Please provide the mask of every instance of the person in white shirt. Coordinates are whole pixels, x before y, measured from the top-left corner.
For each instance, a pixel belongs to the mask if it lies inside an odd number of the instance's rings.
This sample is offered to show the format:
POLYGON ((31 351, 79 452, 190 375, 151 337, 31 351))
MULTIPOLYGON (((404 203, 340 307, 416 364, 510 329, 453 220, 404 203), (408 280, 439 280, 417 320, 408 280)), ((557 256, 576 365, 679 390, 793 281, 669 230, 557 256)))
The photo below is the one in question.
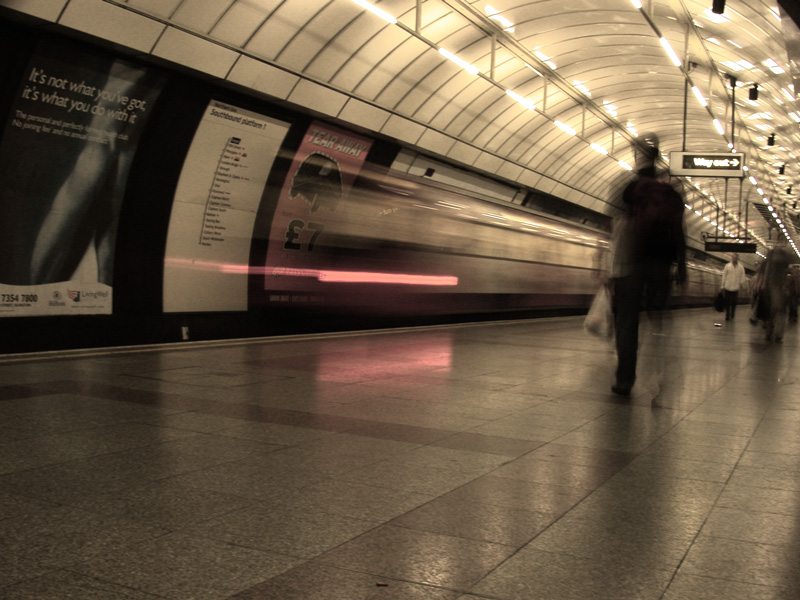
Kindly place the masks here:
POLYGON ((725 303, 726 320, 732 320, 735 315, 735 311, 738 299, 738 294, 741 287, 745 280, 745 274, 744 267, 739 263, 737 254, 733 254, 730 262, 724 267, 722 275, 722 287, 724 291, 725 303))

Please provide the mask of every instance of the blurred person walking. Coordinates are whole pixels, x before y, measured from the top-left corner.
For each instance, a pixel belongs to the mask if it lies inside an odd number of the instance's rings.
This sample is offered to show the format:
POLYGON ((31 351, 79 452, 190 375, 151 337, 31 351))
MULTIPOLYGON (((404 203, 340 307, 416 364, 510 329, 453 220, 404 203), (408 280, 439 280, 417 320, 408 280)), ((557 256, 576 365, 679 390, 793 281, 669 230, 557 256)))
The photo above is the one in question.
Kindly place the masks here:
POLYGON ((796 258, 786 245, 785 240, 781 242, 769 251, 763 265, 759 294, 766 299, 766 309, 767 313, 765 321, 766 332, 766 340, 782 344, 789 306, 791 277, 790 266, 796 258))
POLYGON ((612 392, 626 396, 630 394, 636 379, 640 312, 644 305, 653 328, 660 333, 662 326, 662 312, 667 305, 673 279, 672 268, 677 263, 677 280, 683 287, 686 281, 685 238, 683 223, 684 200, 679 192, 668 182, 657 177, 655 165, 659 154, 657 137, 651 134, 644 136, 646 147, 635 146, 637 177, 626 186, 622 194, 625 214, 614 222, 608 275, 613 285, 614 321, 618 364, 612 392))
POLYGON ((729 263, 724 267, 722 275, 722 288, 724 292, 726 320, 734 320, 739 291, 742 285, 745 281, 745 271, 743 265, 739 262, 737 254, 733 254, 729 263))

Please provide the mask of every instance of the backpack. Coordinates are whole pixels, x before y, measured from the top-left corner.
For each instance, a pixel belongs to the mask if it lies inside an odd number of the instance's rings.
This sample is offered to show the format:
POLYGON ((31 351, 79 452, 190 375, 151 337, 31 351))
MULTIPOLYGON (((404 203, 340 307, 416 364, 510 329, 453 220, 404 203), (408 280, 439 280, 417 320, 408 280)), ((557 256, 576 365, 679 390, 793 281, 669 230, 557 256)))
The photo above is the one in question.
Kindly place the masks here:
POLYGON ((683 244, 683 217, 684 203, 682 197, 668 182, 651 177, 643 177, 634 183, 630 193, 631 226, 635 237, 636 251, 641 257, 659 260, 672 261, 679 258, 679 244, 683 244))

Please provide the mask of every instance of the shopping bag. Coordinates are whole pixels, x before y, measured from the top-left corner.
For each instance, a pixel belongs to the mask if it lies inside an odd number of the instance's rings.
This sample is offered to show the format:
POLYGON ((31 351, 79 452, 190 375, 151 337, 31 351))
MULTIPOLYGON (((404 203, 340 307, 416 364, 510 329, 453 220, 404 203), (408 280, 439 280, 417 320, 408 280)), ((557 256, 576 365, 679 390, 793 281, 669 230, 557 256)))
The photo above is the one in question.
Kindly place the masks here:
POLYGON ((594 298, 584 321, 584 329, 591 334, 604 338, 610 338, 613 334, 613 318, 610 294, 608 288, 604 284, 598 291, 594 298))
POLYGON ((720 290, 714 299, 714 304, 713 304, 715 312, 723 312, 725 309, 725 298, 724 291, 720 290))

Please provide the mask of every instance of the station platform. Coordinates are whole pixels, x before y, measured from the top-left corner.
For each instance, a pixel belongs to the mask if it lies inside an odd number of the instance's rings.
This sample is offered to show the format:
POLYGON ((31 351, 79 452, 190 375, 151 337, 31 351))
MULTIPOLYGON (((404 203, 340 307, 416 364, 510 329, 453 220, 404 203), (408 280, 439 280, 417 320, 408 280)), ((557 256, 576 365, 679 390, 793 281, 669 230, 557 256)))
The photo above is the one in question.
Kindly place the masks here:
POLYGON ((0 596, 5 600, 94 599, 376 600, 795 599, 800 597, 800 387, 797 325, 789 325, 783 345, 770 344, 742 306, 735 320, 727 323, 709 308, 672 311, 667 329, 657 335, 643 326, 639 379, 629 399, 610 393, 616 359, 610 343, 585 333, 580 316, 417 329, 0 357, 0 596))

